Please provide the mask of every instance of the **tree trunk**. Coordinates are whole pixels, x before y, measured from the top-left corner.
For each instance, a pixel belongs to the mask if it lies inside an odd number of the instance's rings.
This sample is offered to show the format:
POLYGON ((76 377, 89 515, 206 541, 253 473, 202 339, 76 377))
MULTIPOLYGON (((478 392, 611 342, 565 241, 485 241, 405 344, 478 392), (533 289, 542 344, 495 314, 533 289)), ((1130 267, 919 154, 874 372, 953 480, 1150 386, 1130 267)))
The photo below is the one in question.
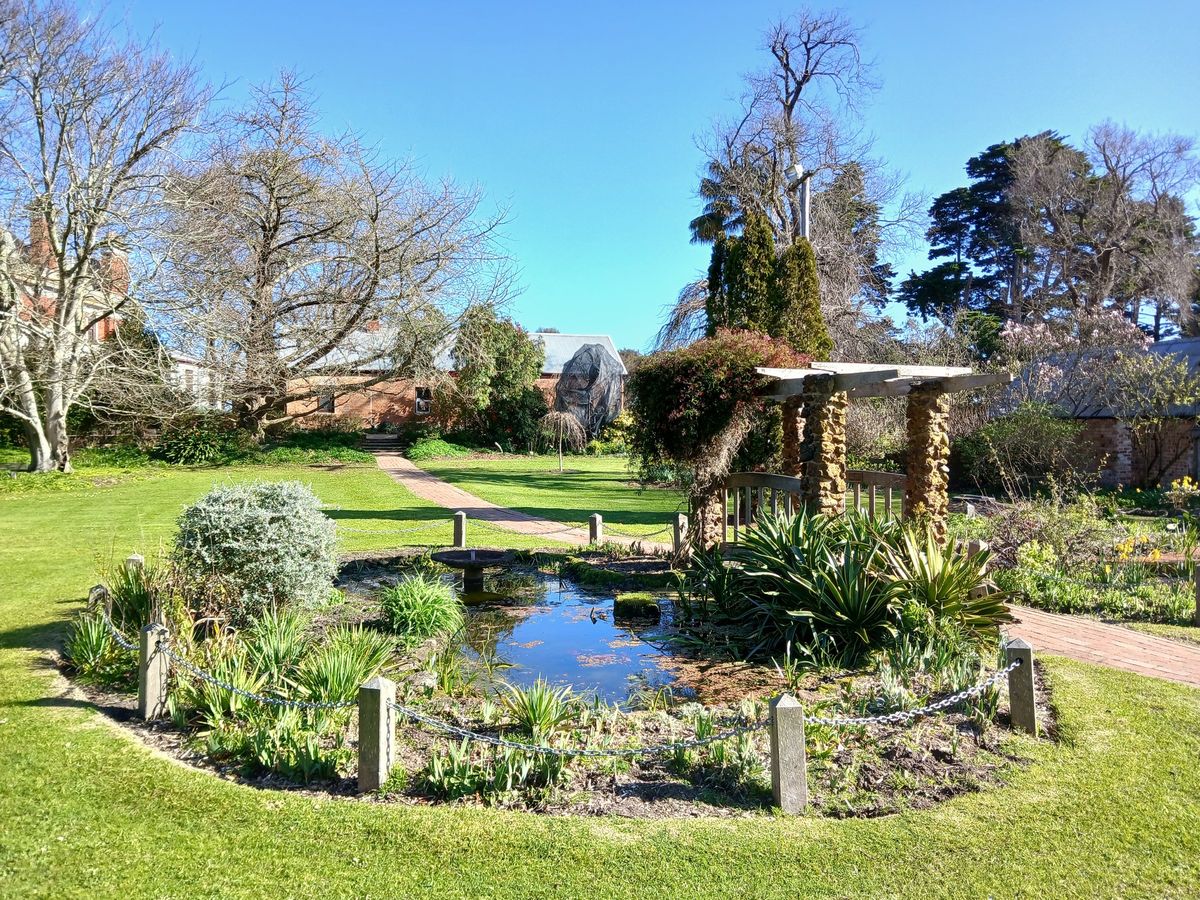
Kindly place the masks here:
POLYGON ((23 429, 25 433, 26 442, 30 455, 29 472, 44 472, 52 470, 50 445, 42 429, 23 422, 23 429))
POLYGON ((56 391, 49 394, 46 404, 46 438, 49 444, 50 458, 49 468, 63 472, 72 472, 70 457, 69 436, 67 420, 67 407, 61 395, 56 391))

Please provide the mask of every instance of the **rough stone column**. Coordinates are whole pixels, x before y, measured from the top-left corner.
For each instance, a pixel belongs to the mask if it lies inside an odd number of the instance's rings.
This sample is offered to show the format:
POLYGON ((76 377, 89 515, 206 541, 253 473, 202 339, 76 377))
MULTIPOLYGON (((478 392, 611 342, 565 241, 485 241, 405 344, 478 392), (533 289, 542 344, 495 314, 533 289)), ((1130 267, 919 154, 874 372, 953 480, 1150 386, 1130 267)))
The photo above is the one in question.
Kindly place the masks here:
POLYGON ((907 462, 905 508, 906 518, 928 522, 941 544, 945 542, 948 507, 948 481, 950 446, 948 430, 949 406, 948 396, 935 386, 916 386, 907 397, 907 462))
POLYGON ((803 398, 799 396, 787 398, 782 404, 783 433, 781 473, 788 476, 797 477, 802 475, 801 453, 804 423, 803 412, 803 398))
POLYGON ((725 539, 726 513, 723 488, 718 488, 693 500, 691 515, 691 538, 695 546, 702 549, 719 548, 725 539))
POLYGON ((804 414, 802 436, 799 454, 804 485, 804 502, 809 511, 835 515, 844 512, 846 485, 846 421, 848 398, 844 392, 834 392, 832 379, 819 379, 811 378, 806 380, 802 399, 804 414))

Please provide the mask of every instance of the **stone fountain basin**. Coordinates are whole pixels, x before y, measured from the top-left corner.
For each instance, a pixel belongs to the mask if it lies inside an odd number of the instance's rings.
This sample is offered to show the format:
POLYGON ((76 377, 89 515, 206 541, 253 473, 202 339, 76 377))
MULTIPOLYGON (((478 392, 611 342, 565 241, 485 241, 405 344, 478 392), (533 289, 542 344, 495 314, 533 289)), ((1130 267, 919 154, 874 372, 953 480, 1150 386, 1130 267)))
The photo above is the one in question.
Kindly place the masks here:
POLYGON ((511 562, 512 556, 511 552, 498 550, 468 550, 459 549, 440 551, 431 554, 430 558, 434 561, 455 568, 463 569, 474 568, 488 568, 507 564, 511 562))
POLYGON ((463 571, 463 589, 464 599, 476 598, 484 592, 484 569, 506 565, 512 561, 512 555, 509 551, 487 550, 454 549, 432 553, 430 558, 434 561, 463 571))

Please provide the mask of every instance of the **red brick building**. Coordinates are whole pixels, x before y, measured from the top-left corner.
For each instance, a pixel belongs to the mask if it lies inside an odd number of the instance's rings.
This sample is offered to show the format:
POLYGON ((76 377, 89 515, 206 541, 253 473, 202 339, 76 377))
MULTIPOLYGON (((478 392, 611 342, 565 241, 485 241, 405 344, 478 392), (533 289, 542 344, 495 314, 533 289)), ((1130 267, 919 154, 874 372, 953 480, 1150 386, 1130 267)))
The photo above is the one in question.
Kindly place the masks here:
MULTIPOLYGON (((435 413, 438 391, 434 384, 402 379, 381 381, 364 387, 359 385, 378 377, 368 370, 358 374, 326 379, 321 382, 321 392, 315 399, 295 402, 288 405, 288 414, 296 417, 299 425, 313 428, 330 427, 336 424, 371 428, 400 425, 421 421, 435 413)), ((583 353, 601 357, 623 379, 627 372, 609 335, 572 335, 549 332, 534 332, 529 337, 542 345, 545 356, 541 374, 535 383, 553 408, 559 400, 564 374, 583 353)), ((447 376, 454 377, 451 341, 435 358, 436 367, 447 376)), ((369 340, 368 336, 360 335, 358 339, 369 340)))

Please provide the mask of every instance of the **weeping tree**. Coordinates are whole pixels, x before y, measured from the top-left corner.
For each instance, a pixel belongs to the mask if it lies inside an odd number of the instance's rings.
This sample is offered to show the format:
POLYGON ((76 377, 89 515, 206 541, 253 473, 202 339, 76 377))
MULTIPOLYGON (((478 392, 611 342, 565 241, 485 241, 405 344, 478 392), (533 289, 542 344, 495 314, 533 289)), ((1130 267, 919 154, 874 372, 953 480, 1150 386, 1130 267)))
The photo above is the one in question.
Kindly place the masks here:
POLYGON ((566 411, 551 411, 540 420, 540 428, 543 438, 547 444, 557 447, 558 461, 558 470, 560 474, 564 472, 563 457, 564 446, 571 450, 580 450, 586 445, 587 439, 586 430, 575 415, 566 411))
POLYGON ((664 466, 674 469, 688 496, 693 527, 692 540, 703 548, 719 543, 724 533, 723 485, 736 455, 767 403, 760 396, 770 381, 756 371, 759 367, 802 368, 812 360, 784 342, 760 333, 720 329, 714 335, 677 350, 659 352, 647 358, 629 378, 628 389, 633 420, 630 436, 631 454, 643 477, 664 466))

